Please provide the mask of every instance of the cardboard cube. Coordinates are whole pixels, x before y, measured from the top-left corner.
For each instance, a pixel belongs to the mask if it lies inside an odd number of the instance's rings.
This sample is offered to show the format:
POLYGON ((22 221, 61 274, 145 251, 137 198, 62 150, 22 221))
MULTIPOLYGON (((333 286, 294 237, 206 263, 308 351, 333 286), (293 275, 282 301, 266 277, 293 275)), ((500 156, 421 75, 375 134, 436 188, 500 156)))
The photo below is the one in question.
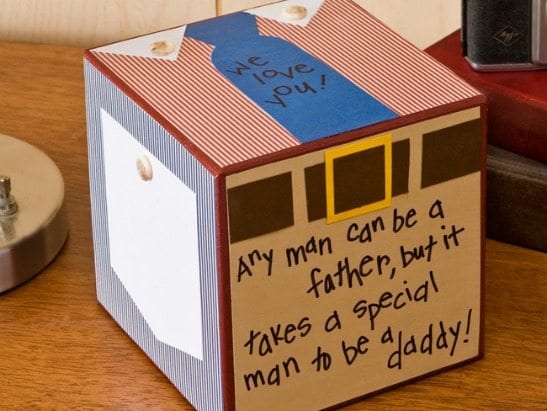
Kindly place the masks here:
POLYGON ((259 409, 310 410, 332 407, 480 357, 481 353, 484 145, 484 98, 450 71, 402 39, 350 0, 305 0, 280 3, 172 29, 90 50, 85 54, 85 68, 92 209, 98 299, 121 326, 198 410, 255 410, 259 409))

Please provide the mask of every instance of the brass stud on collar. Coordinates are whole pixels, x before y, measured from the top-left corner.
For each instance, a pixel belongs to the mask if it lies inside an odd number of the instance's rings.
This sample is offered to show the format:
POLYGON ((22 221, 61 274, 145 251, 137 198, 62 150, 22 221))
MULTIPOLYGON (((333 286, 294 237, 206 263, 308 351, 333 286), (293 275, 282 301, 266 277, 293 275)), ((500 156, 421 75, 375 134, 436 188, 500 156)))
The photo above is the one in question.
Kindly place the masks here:
POLYGON ((173 43, 168 41, 162 41, 164 40, 160 41, 157 41, 152 43, 150 47, 151 47, 151 51, 154 55, 161 56, 165 56, 171 54, 175 49, 175 47, 173 43))
POLYGON ((293 20, 299 20, 304 19, 307 15, 307 11, 306 7, 301 6, 297 5, 291 5, 293 6, 288 6, 284 8, 282 12, 284 16, 288 19, 293 20))

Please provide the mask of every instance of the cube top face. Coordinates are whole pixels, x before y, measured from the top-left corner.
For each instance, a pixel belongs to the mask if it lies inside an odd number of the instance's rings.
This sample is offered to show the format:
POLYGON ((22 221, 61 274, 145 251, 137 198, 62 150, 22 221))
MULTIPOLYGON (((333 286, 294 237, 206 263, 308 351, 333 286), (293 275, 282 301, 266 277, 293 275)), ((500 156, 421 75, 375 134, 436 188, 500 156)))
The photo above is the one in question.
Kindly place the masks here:
POLYGON ((331 144, 325 139, 376 124, 396 121, 415 114, 475 97, 479 94, 456 77, 448 70, 397 36, 350 0, 308 0, 297 2, 304 6, 305 16, 300 19, 289 16, 292 2, 284 2, 164 31, 91 50, 86 57, 111 79, 214 171, 316 142, 331 144))

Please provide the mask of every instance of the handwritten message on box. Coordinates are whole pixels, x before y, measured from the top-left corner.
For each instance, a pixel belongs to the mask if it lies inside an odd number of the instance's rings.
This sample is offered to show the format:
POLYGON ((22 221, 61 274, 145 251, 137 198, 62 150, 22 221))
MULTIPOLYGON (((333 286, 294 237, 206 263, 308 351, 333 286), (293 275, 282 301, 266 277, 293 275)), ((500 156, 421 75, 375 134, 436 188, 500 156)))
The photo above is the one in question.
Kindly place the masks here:
MULTIPOLYGON (((477 353, 480 317, 480 229, 475 222, 480 213, 479 172, 423 189, 417 181, 421 179, 421 170, 411 170, 408 194, 393 197, 390 207, 331 224, 322 219, 311 222, 307 219, 304 178, 305 170, 323 159, 323 152, 318 152, 254 170, 233 179, 233 185, 291 169, 294 212, 296 217, 293 226, 270 234, 232 243, 230 249, 233 342, 236 394, 237 401, 245 409, 252 409, 268 399, 289 398, 293 409, 309 409, 311 404, 322 404, 372 392, 422 374, 460 362, 477 353), (328 381, 330 387, 327 395, 317 388, 328 381)), ((423 149, 420 138, 411 143, 411 157, 423 149)), ((395 131, 394 137, 420 132, 421 127, 395 131)))

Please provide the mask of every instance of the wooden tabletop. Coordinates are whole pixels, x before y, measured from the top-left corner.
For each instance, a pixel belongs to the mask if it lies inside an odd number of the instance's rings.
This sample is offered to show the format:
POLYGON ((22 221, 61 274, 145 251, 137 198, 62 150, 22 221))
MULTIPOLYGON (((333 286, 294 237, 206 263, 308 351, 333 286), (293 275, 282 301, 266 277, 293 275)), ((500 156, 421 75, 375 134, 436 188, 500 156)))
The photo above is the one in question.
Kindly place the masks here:
MULTIPOLYGON (((0 410, 42 409, 189 410, 193 409, 153 364, 122 331, 96 301, 90 216, 85 119, 81 49, 0 42, 0 132, 26 141, 45 151, 59 166, 65 179, 70 231, 69 238, 59 257, 38 276, 27 284, 0 295, 0 410)), ((410 409, 437 410, 508 409, 547 409, 547 254, 488 240, 486 251, 486 291, 485 358, 479 361, 396 389, 348 406, 344 410, 381 410, 410 409)), ((263 409, 282 409, 281 404, 265 404, 263 409)))

